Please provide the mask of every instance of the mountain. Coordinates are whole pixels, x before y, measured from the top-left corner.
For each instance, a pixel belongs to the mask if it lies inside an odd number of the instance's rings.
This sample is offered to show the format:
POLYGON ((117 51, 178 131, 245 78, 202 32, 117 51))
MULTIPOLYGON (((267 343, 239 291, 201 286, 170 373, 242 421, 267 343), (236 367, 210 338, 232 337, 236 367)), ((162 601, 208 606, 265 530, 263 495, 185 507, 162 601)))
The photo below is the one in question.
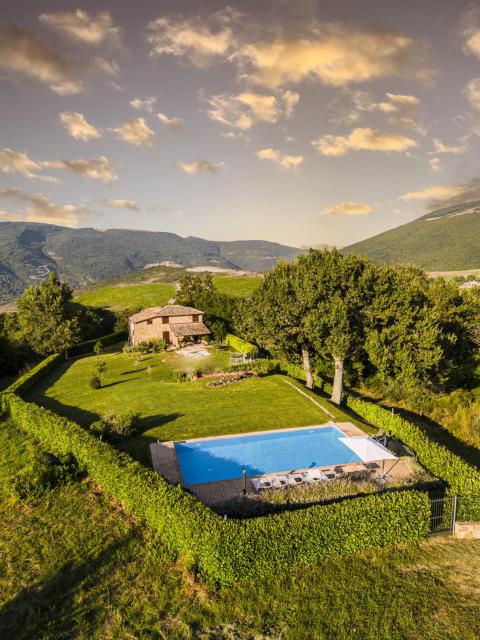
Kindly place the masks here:
POLYGON ((368 256, 377 262, 394 263, 413 263, 428 271, 443 271, 466 270, 480 267, 480 201, 471 201, 431 212, 411 222, 345 248, 341 251, 348 254, 353 253, 368 256))
POLYGON ((222 242, 211 241, 195 237, 182 237, 172 233, 113 229, 102 231, 91 228, 74 229, 47 224, 16 222, 0 222, 0 304, 20 294, 27 285, 42 281, 50 271, 55 271, 75 288, 109 277, 130 273, 149 265, 170 261, 187 267, 208 266, 263 272, 272 268, 281 259, 290 260, 303 251, 296 248, 262 240, 222 242))

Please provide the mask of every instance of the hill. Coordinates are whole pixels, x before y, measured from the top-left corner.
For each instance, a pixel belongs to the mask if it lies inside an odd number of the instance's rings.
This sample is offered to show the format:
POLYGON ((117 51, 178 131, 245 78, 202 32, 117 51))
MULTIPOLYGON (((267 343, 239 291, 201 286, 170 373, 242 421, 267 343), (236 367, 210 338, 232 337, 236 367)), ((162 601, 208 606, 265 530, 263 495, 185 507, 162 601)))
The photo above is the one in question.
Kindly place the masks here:
POLYGON ((411 222, 345 248, 341 251, 348 254, 353 253, 368 256, 377 262, 396 263, 413 263, 428 271, 446 271, 474 269, 480 267, 480 244, 478 240, 480 233, 480 201, 472 201, 433 211, 411 222))
POLYGON ((5 302, 20 294, 27 285, 43 280, 49 271, 55 271, 73 287, 78 288, 105 278, 132 273, 148 265, 171 262, 187 267, 205 266, 261 272, 269 270, 281 259, 290 260, 303 251, 296 248, 262 240, 223 242, 217 242, 194 237, 182 237, 171 233, 113 229, 102 231, 90 228, 74 229, 46 224, 15 222, 0 222, 0 303, 5 302))

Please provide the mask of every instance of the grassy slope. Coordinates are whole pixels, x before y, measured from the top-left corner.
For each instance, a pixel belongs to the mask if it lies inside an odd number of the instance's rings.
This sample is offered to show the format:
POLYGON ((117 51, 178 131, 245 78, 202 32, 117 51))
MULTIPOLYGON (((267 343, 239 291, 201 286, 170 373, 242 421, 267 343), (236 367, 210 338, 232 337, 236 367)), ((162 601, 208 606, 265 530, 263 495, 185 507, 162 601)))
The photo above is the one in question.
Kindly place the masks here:
POLYGON ((163 283, 147 283, 127 286, 108 286, 101 288, 95 289, 76 298, 75 301, 88 306, 105 307, 115 309, 160 306, 166 304, 171 297, 174 296, 175 288, 173 284, 163 283))
POLYGON ((362 255, 367 255, 378 262, 399 263, 413 263, 429 271, 436 271, 459 270, 476 268, 480 267, 480 246, 478 242, 478 238, 480 231, 480 213, 469 213, 448 218, 442 218, 432 221, 420 219, 352 245, 343 249, 343 253, 354 253, 362 255))
POLYGON ((221 293, 236 297, 244 297, 251 296, 260 285, 263 280, 257 276, 214 276, 213 280, 216 289, 221 293))
MULTIPOLYGON (((209 359, 192 360, 170 352, 144 357, 135 370, 131 356, 120 353, 105 353, 100 358, 108 364, 103 389, 91 390, 88 383, 97 360, 95 356, 82 358, 66 363, 53 372, 30 392, 29 399, 69 417, 85 426, 108 411, 131 409, 140 414, 143 433, 124 443, 124 447, 133 455, 145 463, 149 462, 148 445, 155 440, 178 440, 190 438, 325 423, 330 417, 283 382, 283 377, 278 375, 247 380, 222 387, 208 388, 208 379, 181 383, 173 382, 172 372, 208 366, 221 367, 229 363, 229 352, 212 350, 209 359)), ((350 420, 349 416, 337 409, 339 420, 350 420)))
MULTIPOLYGON (((264 582, 239 581, 235 586, 215 593, 208 592, 184 567, 165 558, 161 544, 98 490, 84 482, 53 490, 35 505, 14 504, 0 495, 0 626, 3 640, 100 640, 161 639, 256 640, 267 638, 287 640, 412 640, 474 640, 480 636, 480 592, 477 585, 480 568, 480 542, 430 541, 414 547, 392 549, 327 560, 319 565, 302 567, 264 582)), ((0 426, 0 487, 13 469, 27 463, 35 447, 8 422, 0 426)))

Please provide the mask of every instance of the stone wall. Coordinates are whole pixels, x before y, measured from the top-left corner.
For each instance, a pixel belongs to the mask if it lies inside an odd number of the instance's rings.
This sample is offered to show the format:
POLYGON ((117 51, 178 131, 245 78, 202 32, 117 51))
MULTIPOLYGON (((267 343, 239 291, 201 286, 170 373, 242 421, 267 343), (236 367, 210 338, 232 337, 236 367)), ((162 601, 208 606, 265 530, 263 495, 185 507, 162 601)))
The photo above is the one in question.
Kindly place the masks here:
MULTIPOLYGON (((136 323, 129 323, 130 344, 135 346, 142 342, 147 342, 157 340, 162 340, 164 332, 169 332, 169 340, 174 346, 178 346, 178 341, 170 331, 170 323, 165 324, 162 317, 151 318, 150 323, 147 319, 136 323)), ((191 323, 193 316, 189 315, 187 316, 173 316, 169 318, 172 324, 180 324, 191 323)), ((198 322, 203 322, 203 315, 199 315, 198 322)))
POLYGON ((471 521, 469 522, 457 522, 455 525, 455 530, 454 534, 456 538, 463 539, 480 539, 480 521, 471 521))

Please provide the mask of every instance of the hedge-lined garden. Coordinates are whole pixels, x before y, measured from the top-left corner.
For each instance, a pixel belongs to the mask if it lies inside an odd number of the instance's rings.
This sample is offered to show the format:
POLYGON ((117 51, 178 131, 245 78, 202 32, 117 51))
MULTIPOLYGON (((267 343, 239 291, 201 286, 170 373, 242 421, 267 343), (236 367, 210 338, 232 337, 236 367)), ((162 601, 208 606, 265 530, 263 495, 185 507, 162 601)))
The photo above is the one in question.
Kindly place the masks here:
MULTIPOLYGON (((4 403, 16 424, 53 453, 59 455, 72 454, 93 480, 130 512, 148 525, 172 554, 181 556, 211 584, 229 584, 240 577, 271 576, 296 564, 309 563, 325 557, 405 542, 417 541, 427 535, 429 528, 429 502, 427 494, 417 491, 403 491, 356 498, 342 502, 246 520, 226 520, 216 515, 195 498, 176 486, 172 486, 153 472, 87 432, 77 424, 37 405, 25 402, 11 387, 3 396, 4 403)), ((27 381, 29 374, 37 380, 54 366, 62 356, 52 356, 31 371, 15 389, 19 394, 30 386, 27 381)))

